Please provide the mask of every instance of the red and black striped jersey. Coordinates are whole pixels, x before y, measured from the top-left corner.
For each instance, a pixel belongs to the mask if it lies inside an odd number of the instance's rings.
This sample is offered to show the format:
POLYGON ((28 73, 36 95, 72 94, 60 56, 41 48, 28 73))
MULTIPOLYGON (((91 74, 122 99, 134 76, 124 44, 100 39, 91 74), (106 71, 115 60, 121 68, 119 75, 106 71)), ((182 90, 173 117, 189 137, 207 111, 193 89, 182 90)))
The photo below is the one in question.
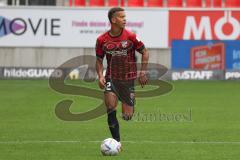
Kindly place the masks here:
POLYGON ((107 69, 105 77, 106 78, 118 80, 129 80, 136 79, 137 75, 137 70, 136 61, 135 50, 142 54, 142 52, 145 47, 143 43, 137 38, 136 34, 129 31, 125 29, 123 29, 120 35, 115 37, 111 36, 108 31, 103 34, 97 38, 96 47, 96 56, 103 59, 106 55, 107 63, 107 69))

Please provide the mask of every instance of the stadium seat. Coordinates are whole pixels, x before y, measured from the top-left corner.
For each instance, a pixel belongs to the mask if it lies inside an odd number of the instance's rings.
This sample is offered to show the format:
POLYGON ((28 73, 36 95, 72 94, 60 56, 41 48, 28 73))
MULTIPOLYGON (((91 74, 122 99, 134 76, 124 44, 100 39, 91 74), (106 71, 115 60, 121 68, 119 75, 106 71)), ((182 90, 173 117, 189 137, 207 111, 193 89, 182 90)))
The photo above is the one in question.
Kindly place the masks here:
POLYGON ((162 7, 163 5, 163 0, 148 0, 147 2, 147 6, 150 7, 162 7))
POLYGON ((69 6, 85 6, 85 0, 69 0, 69 6), (73 3, 74 1, 74 5, 73 3))
POLYGON ((143 7, 144 5, 144 0, 128 0, 127 5, 129 7, 143 7))
POLYGON ((228 7, 235 8, 233 7, 238 8, 240 7, 240 0, 225 0, 225 7, 228 7))
POLYGON ((206 7, 222 7, 222 0, 206 0, 206 7))
POLYGON ((167 2, 167 6, 170 7, 182 7, 183 5, 183 0, 168 0, 167 2))
POLYGON ((186 7, 202 7, 202 0, 186 0, 186 7))
POLYGON ((120 1, 120 6, 124 6, 124 0, 113 0, 108 0, 108 6, 112 6, 111 7, 115 6, 119 6, 119 1, 120 1))
POLYGON ((105 0, 89 0, 89 6, 103 6, 101 7, 105 6, 105 0))

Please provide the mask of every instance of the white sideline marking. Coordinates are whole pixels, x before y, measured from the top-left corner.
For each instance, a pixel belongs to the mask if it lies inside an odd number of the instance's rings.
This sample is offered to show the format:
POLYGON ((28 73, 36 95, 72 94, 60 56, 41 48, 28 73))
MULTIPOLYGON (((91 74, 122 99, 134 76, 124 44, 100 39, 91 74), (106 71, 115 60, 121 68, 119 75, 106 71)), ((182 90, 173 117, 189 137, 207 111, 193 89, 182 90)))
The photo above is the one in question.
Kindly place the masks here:
MULTIPOLYGON (((138 144, 142 143, 151 144, 234 144, 240 145, 240 142, 228 141, 201 141, 197 142, 185 141, 165 141, 167 142, 161 141, 151 141, 146 140, 142 141, 120 141, 123 143, 134 143, 138 144)), ((80 141, 74 140, 64 141, 58 140, 60 141, 45 141, 37 140, 29 141, 25 140, 27 141, 0 141, 0 144, 33 144, 50 143, 100 143, 103 141, 80 141)))

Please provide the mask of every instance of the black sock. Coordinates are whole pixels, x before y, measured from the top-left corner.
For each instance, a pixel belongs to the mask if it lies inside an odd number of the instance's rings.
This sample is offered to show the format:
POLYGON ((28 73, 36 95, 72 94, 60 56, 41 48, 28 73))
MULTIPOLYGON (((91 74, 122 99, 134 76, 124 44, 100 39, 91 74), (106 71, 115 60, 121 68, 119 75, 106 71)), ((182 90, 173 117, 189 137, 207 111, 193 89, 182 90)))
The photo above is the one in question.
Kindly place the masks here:
POLYGON ((108 113, 108 123, 109 129, 113 138, 114 139, 118 141, 119 142, 120 142, 120 138, 119 125, 116 115, 116 110, 109 110, 108 113))

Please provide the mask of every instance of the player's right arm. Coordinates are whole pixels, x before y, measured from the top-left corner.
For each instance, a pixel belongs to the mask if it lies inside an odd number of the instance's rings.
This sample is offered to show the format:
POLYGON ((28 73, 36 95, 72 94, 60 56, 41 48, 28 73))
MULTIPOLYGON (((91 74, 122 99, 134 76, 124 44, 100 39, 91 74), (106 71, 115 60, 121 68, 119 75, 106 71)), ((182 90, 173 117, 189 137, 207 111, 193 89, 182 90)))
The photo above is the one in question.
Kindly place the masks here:
POLYGON ((99 87, 102 89, 106 88, 105 87, 105 77, 103 75, 103 63, 104 53, 102 49, 102 44, 100 40, 99 39, 98 37, 96 44, 96 69, 98 75, 99 83, 99 87))
POLYGON ((103 62, 102 64, 103 60, 104 59, 100 59, 102 58, 97 57, 96 62, 96 70, 98 75, 99 83, 99 87, 102 89, 106 88, 105 87, 105 77, 103 75, 103 62))

